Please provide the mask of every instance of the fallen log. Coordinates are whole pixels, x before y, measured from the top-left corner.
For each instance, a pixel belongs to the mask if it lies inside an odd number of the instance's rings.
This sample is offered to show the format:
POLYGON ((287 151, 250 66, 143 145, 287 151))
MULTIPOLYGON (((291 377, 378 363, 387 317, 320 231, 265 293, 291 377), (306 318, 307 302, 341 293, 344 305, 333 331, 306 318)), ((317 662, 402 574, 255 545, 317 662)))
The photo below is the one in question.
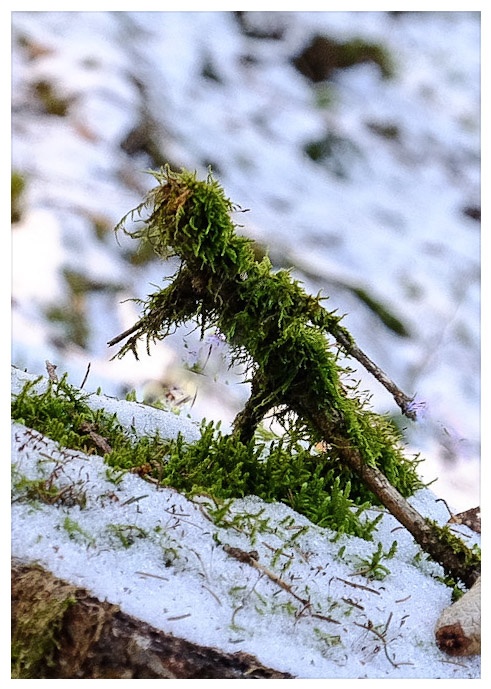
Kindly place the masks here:
POLYGON ((293 676, 264 666, 252 655, 240 652, 231 654, 215 648, 205 647, 163 632, 121 611, 118 606, 97 599, 84 589, 57 578, 38 565, 14 560, 11 567, 12 587, 12 679, 246 679, 287 679, 293 676))

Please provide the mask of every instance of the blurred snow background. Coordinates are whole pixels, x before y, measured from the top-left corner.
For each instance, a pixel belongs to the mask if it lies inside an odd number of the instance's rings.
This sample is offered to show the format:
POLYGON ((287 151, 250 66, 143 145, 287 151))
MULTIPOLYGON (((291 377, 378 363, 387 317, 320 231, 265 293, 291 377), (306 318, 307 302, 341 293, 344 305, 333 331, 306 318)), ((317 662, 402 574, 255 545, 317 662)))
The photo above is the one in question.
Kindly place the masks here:
MULTIPOLYGON (((248 393, 236 372, 228 372, 222 351, 210 359, 201 376, 189 371, 197 361, 205 362, 208 348, 181 331, 136 363, 130 356, 112 362, 106 342, 138 319, 138 305, 124 300, 146 297, 173 269, 136 253, 135 242, 115 239, 112 228, 142 197, 153 181, 142 171, 165 164, 196 169, 204 177, 210 165, 232 200, 249 212, 237 214, 237 221, 278 266, 290 266, 309 291, 329 296, 327 307, 346 314, 345 323, 367 354, 408 394, 416 394, 428 404, 425 418, 407 428, 409 451, 423 453, 425 479, 440 479, 431 488, 458 510, 479 504, 480 294, 480 15, 476 12, 14 12, 12 16, 12 166, 17 193, 13 234, 13 363, 33 373, 44 373, 47 358, 77 386, 91 363, 85 388, 120 397, 133 388, 139 398, 171 397, 195 401, 185 405, 192 417, 220 418, 229 423, 248 393), (374 58, 331 70, 324 79, 313 80, 298 69, 298 58, 318 35, 339 46, 356 39, 378 47, 390 62, 390 75, 383 60, 374 58), (381 305, 392 318, 381 319, 381 305)), ((371 390, 377 411, 398 414, 393 402, 377 382, 359 371, 363 388, 371 390)))

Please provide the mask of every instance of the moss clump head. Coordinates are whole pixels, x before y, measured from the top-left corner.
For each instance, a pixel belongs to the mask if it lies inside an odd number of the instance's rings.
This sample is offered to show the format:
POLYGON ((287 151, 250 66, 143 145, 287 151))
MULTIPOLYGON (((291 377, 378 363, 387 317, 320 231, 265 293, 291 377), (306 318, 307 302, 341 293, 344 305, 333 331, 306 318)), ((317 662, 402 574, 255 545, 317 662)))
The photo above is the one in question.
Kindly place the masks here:
MULTIPOLYGON (((144 202, 130 213, 133 218, 137 214, 144 222, 144 226, 135 231, 128 232, 132 237, 139 238, 149 243, 162 259, 177 254, 191 267, 200 270, 204 269, 213 273, 224 270, 224 264, 229 275, 232 270, 236 274, 246 271, 254 262, 254 254, 251 241, 235 235, 235 227, 229 215, 234 209, 234 205, 225 195, 218 182, 209 175, 206 181, 198 180, 196 174, 185 170, 179 173, 171 171, 168 166, 158 171, 150 171, 159 184, 148 195, 144 202), (144 216, 150 208, 150 213, 144 216)), ((128 215, 118 225, 116 229, 124 229, 128 215)))

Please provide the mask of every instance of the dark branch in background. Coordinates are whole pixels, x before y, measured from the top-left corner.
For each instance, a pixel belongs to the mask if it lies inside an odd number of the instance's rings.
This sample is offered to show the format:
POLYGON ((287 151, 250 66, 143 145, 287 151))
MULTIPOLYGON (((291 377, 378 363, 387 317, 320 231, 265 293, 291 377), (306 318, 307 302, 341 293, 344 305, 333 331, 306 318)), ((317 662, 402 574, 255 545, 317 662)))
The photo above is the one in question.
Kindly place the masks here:
MULTIPOLYGON (((169 286, 149 296, 144 305, 142 317, 136 324, 110 341, 110 346, 126 340, 119 353, 136 352, 137 340, 144 338, 148 345, 166 337, 172 329, 193 319, 204 329, 208 327, 218 328, 230 345, 233 359, 246 364, 252 376, 252 395, 235 420, 233 434, 238 442, 251 443, 258 426, 268 411, 286 407, 297 416, 296 428, 305 431, 312 444, 322 443, 329 458, 347 484, 367 489, 406 527, 420 546, 453 577, 470 587, 480 574, 480 555, 467 547, 445 527, 441 528, 421 516, 406 500, 421 485, 414 466, 404 455, 394 429, 387 419, 376 414, 356 395, 348 395, 342 382, 343 372, 326 336, 332 336, 346 354, 356 359, 391 393, 403 414, 415 420, 418 404, 405 394, 357 346, 349 332, 340 325, 341 318, 323 308, 320 297, 310 297, 285 269, 273 273, 269 259, 255 260, 250 240, 236 234, 231 216, 234 206, 211 175, 203 182, 190 172, 175 173, 166 169, 152 173, 159 183, 134 212, 144 221, 143 227, 127 234, 150 243, 162 259, 172 255, 180 257, 181 265, 169 286)), ((126 217, 116 229, 125 229, 126 217)))

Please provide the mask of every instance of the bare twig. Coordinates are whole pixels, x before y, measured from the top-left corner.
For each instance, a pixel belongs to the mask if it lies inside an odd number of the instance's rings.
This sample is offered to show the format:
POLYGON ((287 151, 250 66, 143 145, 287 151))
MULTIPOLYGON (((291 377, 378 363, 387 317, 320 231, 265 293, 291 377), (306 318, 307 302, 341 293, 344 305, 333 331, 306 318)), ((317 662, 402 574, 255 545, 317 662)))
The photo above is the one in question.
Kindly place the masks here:
POLYGON ((58 377, 56 373, 56 370, 57 366, 51 363, 50 363, 47 359, 45 363, 48 375, 50 381, 54 382, 58 382, 58 377))
POLYGON ((378 639, 381 641, 385 656, 391 665, 395 668, 404 665, 410 665, 414 664, 408 661, 404 662, 396 662, 389 656, 388 649, 388 644, 393 640, 387 640, 387 632, 392 620, 393 614, 391 612, 383 629, 380 631, 376 628, 370 620, 369 620, 367 624, 361 624, 355 621, 354 624, 359 627, 373 634, 378 639))
POLYGON ((83 379, 81 385, 80 384, 80 389, 84 389, 83 388, 86 382, 90 371, 91 365, 91 363, 89 362, 83 379))
MULTIPOLYGON (((301 613, 306 609, 311 609, 311 602, 295 593, 293 587, 276 574, 258 562, 256 551, 247 552, 239 548, 230 546, 226 544, 222 547, 226 553, 232 557, 255 568, 270 579, 274 583, 287 592, 304 606, 301 613)), ((327 616, 312 612, 311 615, 316 618, 340 625, 339 621, 327 616)))
POLYGON ((382 369, 375 364, 356 344, 343 333, 342 329, 335 329, 334 336, 336 340, 342 347, 347 354, 355 359, 385 387, 389 391, 404 415, 412 420, 416 420, 417 416, 417 412, 414 406, 414 397, 410 397, 403 392, 385 373, 382 369))

